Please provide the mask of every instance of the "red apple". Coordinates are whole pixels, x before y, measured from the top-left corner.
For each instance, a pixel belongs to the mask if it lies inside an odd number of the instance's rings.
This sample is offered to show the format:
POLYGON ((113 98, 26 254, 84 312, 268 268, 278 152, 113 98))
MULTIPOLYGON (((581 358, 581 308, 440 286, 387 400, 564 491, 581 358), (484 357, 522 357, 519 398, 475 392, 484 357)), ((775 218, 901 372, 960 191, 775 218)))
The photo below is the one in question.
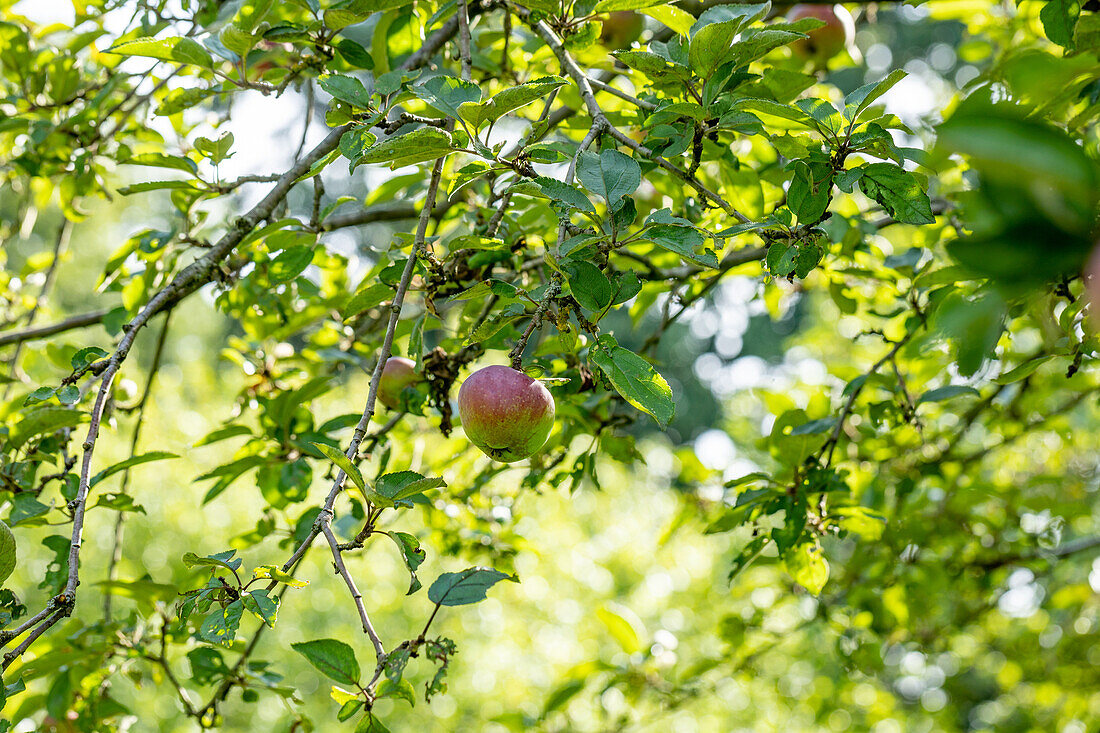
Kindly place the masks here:
POLYGON ((825 22, 824 26, 807 32, 808 38, 795 41, 789 45, 795 55, 806 60, 813 60, 822 65, 829 59, 841 52, 852 42, 854 34, 854 22, 851 15, 844 7, 839 5, 833 6, 825 4, 800 4, 792 6, 787 15, 787 20, 793 22, 805 18, 815 18, 825 22))
POLYGON ((401 357, 390 357, 385 363, 378 387, 377 400, 390 409, 397 409, 400 404, 400 396, 405 387, 415 383, 419 378, 415 371, 415 362, 409 359, 401 357))
POLYGON ((543 446, 554 423, 555 407, 553 397, 543 384, 514 369, 504 366, 488 366, 473 373, 462 385, 458 394, 458 406, 463 428, 468 439, 491 458, 504 462, 514 462, 526 458, 543 446))

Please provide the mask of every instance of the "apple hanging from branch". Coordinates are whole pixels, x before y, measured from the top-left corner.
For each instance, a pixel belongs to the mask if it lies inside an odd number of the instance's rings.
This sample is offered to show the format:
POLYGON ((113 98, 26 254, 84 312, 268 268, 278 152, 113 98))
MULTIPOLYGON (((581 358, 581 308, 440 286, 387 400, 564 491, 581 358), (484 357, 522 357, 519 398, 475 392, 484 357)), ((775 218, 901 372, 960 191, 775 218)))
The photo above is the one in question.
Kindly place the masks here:
POLYGON ((555 408, 553 397, 543 384, 510 367, 494 365, 482 368, 465 380, 458 393, 458 406, 463 428, 468 439, 488 456, 501 462, 514 462, 529 457, 545 443, 554 422, 555 408))
POLYGON ((398 409, 400 405, 400 395, 405 388, 417 382, 419 378, 415 371, 415 361, 402 357, 390 357, 386 362, 378 385, 377 400, 390 409, 398 409))

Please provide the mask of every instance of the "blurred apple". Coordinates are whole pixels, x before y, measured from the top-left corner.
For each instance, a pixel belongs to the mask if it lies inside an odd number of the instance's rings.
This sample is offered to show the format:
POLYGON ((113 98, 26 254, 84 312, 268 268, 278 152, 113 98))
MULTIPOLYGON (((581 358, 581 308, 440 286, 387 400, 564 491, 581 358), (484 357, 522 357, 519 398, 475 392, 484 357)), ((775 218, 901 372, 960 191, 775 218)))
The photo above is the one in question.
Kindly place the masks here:
POLYGON ((1100 325, 1100 244, 1098 244, 1087 261, 1083 275, 1086 298, 1089 306, 1090 318, 1095 327, 1100 325))
POLYGON ((385 363, 378 387, 377 400, 390 409, 397 409, 400 404, 400 396, 405 387, 413 384, 419 379, 415 371, 415 362, 409 359, 401 357, 390 357, 385 363))
POLYGON ((612 11, 603 22, 600 40, 607 47, 613 49, 625 49, 630 47, 633 42, 638 40, 644 27, 644 20, 641 15, 633 11, 612 11))
POLYGON ((824 26, 807 32, 809 38, 796 41, 789 45, 796 57, 806 60, 811 60, 823 67, 825 62, 840 53, 853 42, 854 34, 854 21, 850 13, 843 6, 822 4, 799 4, 792 7, 787 16, 788 21, 793 22, 805 18, 814 18, 825 22, 824 26))

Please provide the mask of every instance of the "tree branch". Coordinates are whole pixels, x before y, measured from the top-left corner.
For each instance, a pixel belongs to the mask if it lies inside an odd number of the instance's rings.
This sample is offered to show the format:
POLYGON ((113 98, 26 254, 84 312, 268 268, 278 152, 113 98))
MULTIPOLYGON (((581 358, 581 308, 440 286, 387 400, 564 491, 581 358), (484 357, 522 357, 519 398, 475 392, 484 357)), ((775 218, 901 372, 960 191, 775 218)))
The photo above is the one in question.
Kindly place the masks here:
POLYGON ((60 333, 101 323, 106 314, 111 312, 107 309, 76 315, 50 325, 16 331, 0 333, 0 347, 13 344, 19 344, 26 341, 54 335, 60 333))

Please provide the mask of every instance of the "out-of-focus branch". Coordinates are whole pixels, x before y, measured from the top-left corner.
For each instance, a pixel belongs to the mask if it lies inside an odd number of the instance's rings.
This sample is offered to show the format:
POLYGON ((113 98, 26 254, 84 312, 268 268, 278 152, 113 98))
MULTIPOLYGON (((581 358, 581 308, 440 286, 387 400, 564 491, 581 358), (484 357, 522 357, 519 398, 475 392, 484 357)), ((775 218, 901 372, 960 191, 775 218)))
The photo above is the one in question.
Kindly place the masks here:
POLYGON ((46 337, 67 331, 99 324, 110 310, 105 309, 97 311, 76 315, 50 325, 16 331, 0 333, 0 346, 20 343, 38 338, 46 337))

